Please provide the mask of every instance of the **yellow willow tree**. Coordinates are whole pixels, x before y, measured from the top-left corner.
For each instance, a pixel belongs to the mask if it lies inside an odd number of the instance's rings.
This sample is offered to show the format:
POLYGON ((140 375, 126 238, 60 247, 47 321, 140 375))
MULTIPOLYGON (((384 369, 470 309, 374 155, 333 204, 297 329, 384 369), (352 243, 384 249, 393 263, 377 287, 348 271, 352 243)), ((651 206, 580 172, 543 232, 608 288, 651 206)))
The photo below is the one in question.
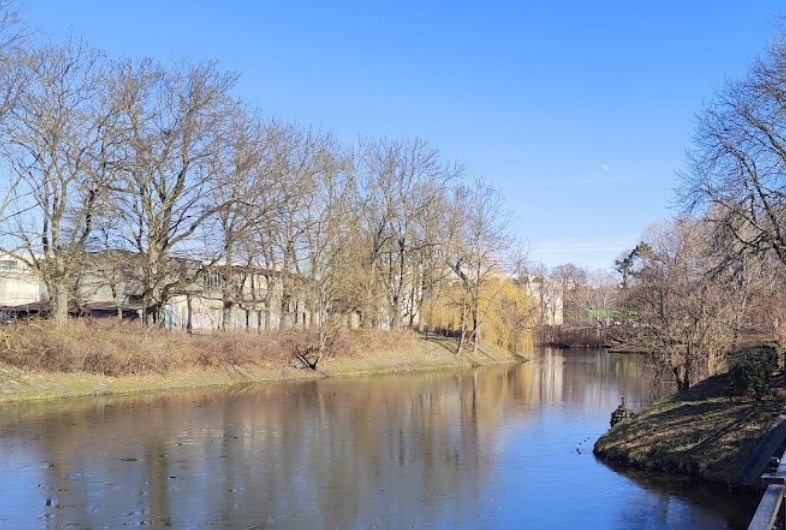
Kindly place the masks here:
MULTIPOLYGON (((478 310, 484 317, 477 322, 479 327, 466 330, 473 336, 482 336, 484 342, 514 353, 524 351, 532 346, 532 331, 537 323, 539 310, 539 302, 523 285, 511 278, 504 276, 495 276, 482 283, 479 289, 478 296, 480 303, 478 310)), ((466 308, 471 302, 472 297, 461 283, 456 281, 448 283, 444 282, 433 290, 430 297, 424 301, 420 314, 428 328, 445 332, 461 332, 462 322, 466 323, 466 308)))
POLYGON ((460 335, 458 353, 471 341, 474 352, 478 350, 481 341, 480 328, 490 301, 487 297, 493 293, 485 287, 503 272, 502 258, 511 246, 511 239, 507 232, 507 216, 502 206, 502 198, 498 192, 477 178, 472 184, 459 186, 453 190, 453 197, 448 206, 449 214, 446 228, 445 263, 454 274, 458 285, 462 287, 461 317, 459 325, 460 335))

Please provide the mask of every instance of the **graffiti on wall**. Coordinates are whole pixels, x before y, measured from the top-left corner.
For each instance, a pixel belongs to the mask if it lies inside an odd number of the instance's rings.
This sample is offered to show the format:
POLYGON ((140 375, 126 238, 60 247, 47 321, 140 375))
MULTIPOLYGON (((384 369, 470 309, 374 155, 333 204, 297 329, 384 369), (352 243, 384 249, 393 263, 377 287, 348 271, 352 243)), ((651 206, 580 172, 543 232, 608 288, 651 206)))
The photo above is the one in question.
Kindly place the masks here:
MULTIPOLYGON (((204 330, 217 328, 220 317, 220 311, 213 310, 207 305, 206 301, 199 298, 191 298, 191 325, 193 330, 204 330)), ((188 307, 186 299, 180 302, 166 305, 164 309, 164 318, 166 329, 186 329, 188 322, 188 307)))

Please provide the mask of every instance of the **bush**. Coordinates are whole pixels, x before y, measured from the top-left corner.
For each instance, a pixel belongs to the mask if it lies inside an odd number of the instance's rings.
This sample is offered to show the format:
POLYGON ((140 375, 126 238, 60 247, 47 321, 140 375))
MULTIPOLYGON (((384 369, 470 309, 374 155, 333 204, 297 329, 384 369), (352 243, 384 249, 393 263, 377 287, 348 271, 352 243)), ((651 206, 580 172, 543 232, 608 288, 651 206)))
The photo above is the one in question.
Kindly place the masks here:
POLYGON ((729 373, 736 393, 760 399, 768 390, 773 371, 778 367, 778 345, 774 343, 765 343, 742 350, 735 355, 730 364, 729 373))

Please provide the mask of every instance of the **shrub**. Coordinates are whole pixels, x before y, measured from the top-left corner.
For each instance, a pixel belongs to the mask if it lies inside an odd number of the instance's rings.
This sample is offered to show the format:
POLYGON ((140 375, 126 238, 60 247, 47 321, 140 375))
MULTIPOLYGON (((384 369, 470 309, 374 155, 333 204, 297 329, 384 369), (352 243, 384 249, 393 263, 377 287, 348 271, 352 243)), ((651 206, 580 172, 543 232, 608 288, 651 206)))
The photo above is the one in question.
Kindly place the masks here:
POLYGON ((773 372, 778 367, 778 345, 774 343, 764 343, 742 350, 735 355, 730 363, 729 374, 736 392, 743 395, 760 398, 767 392, 773 372))

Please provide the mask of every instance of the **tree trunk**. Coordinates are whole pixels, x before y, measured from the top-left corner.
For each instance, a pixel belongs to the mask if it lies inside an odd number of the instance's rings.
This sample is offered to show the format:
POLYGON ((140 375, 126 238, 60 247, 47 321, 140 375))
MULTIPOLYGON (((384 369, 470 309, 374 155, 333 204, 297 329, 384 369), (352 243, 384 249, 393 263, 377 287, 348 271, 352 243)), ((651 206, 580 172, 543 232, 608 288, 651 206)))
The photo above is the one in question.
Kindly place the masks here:
POLYGON ((221 327, 223 332, 229 331, 233 329, 232 320, 232 313, 233 303, 225 298, 223 303, 222 314, 222 323, 221 327))
POLYGON ((461 317, 460 328, 460 338, 458 346, 456 356, 460 355, 466 342, 467 322, 467 309, 466 304, 463 304, 461 317))
POLYGON ((473 309, 473 314, 472 318, 473 322, 473 332, 472 336, 473 340, 473 353, 477 353, 479 348, 480 335, 479 330, 479 323, 478 302, 475 302, 473 309))
POLYGON ((193 334, 193 310, 192 299, 189 293, 186 298, 187 310, 187 315, 186 330, 188 334, 193 334))
POLYGON ((143 304, 143 309, 142 320, 145 325, 150 325, 153 323, 152 316, 152 311, 151 311, 153 303, 151 295, 146 293, 142 298, 143 304))
POLYGON ((400 304, 398 296, 393 296, 392 302, 390 306, 391 316, 391 329, 397 331, 402 329, 402 317, 400 304))
POLYGON ((678 391, 681 392, 690 389, 690 378, 687 370, 683 368, 677 367, 673 367, 672 371, 674 375, 677 386, 678 391))
POLYGON ((68 287, 66 282, 61 280, 53 285, 50 291, 50 316, 59 325, 64 324, 68 319, 69 314, 68 309, 68 287))

